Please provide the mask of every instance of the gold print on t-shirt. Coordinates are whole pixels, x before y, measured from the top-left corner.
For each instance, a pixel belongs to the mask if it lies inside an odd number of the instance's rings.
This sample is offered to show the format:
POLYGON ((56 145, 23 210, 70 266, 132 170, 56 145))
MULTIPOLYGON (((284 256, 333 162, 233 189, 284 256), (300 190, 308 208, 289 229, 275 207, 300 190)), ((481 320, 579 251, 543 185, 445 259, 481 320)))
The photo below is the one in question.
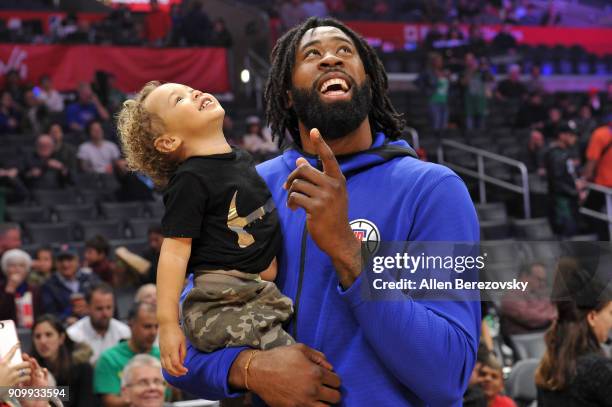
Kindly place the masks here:
POLYGON ((244 228, 254 221, 261 218, 268 212, 266 209, 267 204, 258 208, 245 217, 239 216, 236 208, 237 194, 238 190, 234 194, 229 207, 227 225, 230 229, 238 235, 238 244, 240 248, 247 248, 255 242, 253 235, 247 232, 244 228))

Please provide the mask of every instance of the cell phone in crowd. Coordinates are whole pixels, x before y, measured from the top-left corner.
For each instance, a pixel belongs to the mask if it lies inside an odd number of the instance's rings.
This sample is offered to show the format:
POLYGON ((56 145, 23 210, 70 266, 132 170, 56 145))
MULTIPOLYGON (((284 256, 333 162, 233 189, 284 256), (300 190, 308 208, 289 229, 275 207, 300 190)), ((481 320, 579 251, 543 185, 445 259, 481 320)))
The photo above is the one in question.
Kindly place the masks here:
MULTIPOLYGON (((4 320, 0 322, 0 356, 4 357, 11 350, 13 346, 19 342, 17 331, 14 321, 10 320, 4 320)), ((17 350, 10 362, 9 365, 17 364, 22 362, 21 350, 17 348, 17 350)))

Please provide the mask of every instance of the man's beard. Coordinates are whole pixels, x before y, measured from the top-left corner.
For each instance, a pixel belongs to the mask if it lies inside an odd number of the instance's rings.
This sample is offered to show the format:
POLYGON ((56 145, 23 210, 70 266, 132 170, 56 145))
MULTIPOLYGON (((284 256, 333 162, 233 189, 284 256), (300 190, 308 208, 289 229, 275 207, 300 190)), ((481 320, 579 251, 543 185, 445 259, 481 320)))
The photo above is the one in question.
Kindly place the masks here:
POLYGON ((344 101, 324 102, 319 92, 314 86, 310 89, 300 89, 292 86, 291 92, 294 112, 307 129, 317 128, 325 140, 339 139, 356 130, 367 117, 371 109, 372 99, 369 80, 367 76, 362 85, 358 86, 352 81, 352 88, 353 94, 350 100, 344 101))
POLYGON ((93 327, 97 330, 104 331, 108 329, 110 324, 110 319, 108 319, 94 320, 90 318, 90 321, 93 327))

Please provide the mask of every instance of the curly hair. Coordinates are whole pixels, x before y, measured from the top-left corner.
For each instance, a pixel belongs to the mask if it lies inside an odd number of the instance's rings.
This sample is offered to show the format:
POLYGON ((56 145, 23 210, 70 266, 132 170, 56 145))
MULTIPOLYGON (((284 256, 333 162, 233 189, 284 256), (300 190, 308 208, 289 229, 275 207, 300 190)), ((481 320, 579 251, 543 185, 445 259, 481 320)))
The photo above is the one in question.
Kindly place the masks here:
POLYGON ((405 124, 400 114, 394 108, 387 94, 388 86, 388 78, 382 63, 373 49, 362 37, 336 19, 311 17, 303 23, 291 29, 279 39, 272 51, 271 60, 271 67, 266 85, 264 94, 266 117, 274 135, 279 138, 279 144, 282 144, 286 130, 290 133, 296 144, 300 145, 298 121, 297 115, 293 109, 288 109, 289 103, 287 92, 292 87, 292 73, 294 66, 296 49, 304 34, 312 28, 327 26, 338 28, 348 36, 355 45, 363 63, 365 72, 369 76, 372 95, 372 106, 369 114, 369 118, 373 131, 377 132, 382 131, 389 139, 396 139, 401 136, 401 132, 405 124))
POLYGON ((159 152, 154 145, 154 140, 164 133, 164 125, 162 119, 157 115, 148 111, 144 107, 144 102, 153 90, 162 84, 157 81, 151 81, 146 84, 136 95, 133 99, 126 100, 117 116, 117 127, 123 149, 128 165, 131 170, 143 173, 150 177, 157 188, 162 188, 167 184, 170 177, 178 166, 178 162, 169 155, 159 152))

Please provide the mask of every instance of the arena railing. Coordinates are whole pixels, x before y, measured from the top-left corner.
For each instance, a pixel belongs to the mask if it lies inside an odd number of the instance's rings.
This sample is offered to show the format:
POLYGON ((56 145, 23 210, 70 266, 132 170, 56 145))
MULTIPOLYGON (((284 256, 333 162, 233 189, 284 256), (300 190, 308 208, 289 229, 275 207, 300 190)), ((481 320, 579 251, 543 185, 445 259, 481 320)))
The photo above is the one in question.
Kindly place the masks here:
POLYGON ((600 185, 592 183, 587 183, 586 188, 590 191, 596 191, 604 194, 605 198, 605 212, 602 212, 588 208, 582 207, 579 209, 580 213, 586 216, 600 220, 606 222, 608 226, 608 231, 610 240, 612 240, 612 188, 607 187, 600 185))
POLYGON ((530 194, 527 168, 523 162, 471 146, 448 139, 442 139, 437 151, 438 158, 438 162, 452 169, 458 173, 464 175, 478 179, 479 199, 481 204, 487 203, 486 190, 486 182, 522 195, 523 202, 524 216, 526 219, 531 218, 531 209, 530 194), (485 158, 492 161, 502 163, 518 169, 520 172, 521 185, 517 185, 496 177, 486 174, 485 158), (458 164, 446 161, 445 158, 445 150, 454 149, 469 153, 475 156, 477 165, 476 171, 458 164))

